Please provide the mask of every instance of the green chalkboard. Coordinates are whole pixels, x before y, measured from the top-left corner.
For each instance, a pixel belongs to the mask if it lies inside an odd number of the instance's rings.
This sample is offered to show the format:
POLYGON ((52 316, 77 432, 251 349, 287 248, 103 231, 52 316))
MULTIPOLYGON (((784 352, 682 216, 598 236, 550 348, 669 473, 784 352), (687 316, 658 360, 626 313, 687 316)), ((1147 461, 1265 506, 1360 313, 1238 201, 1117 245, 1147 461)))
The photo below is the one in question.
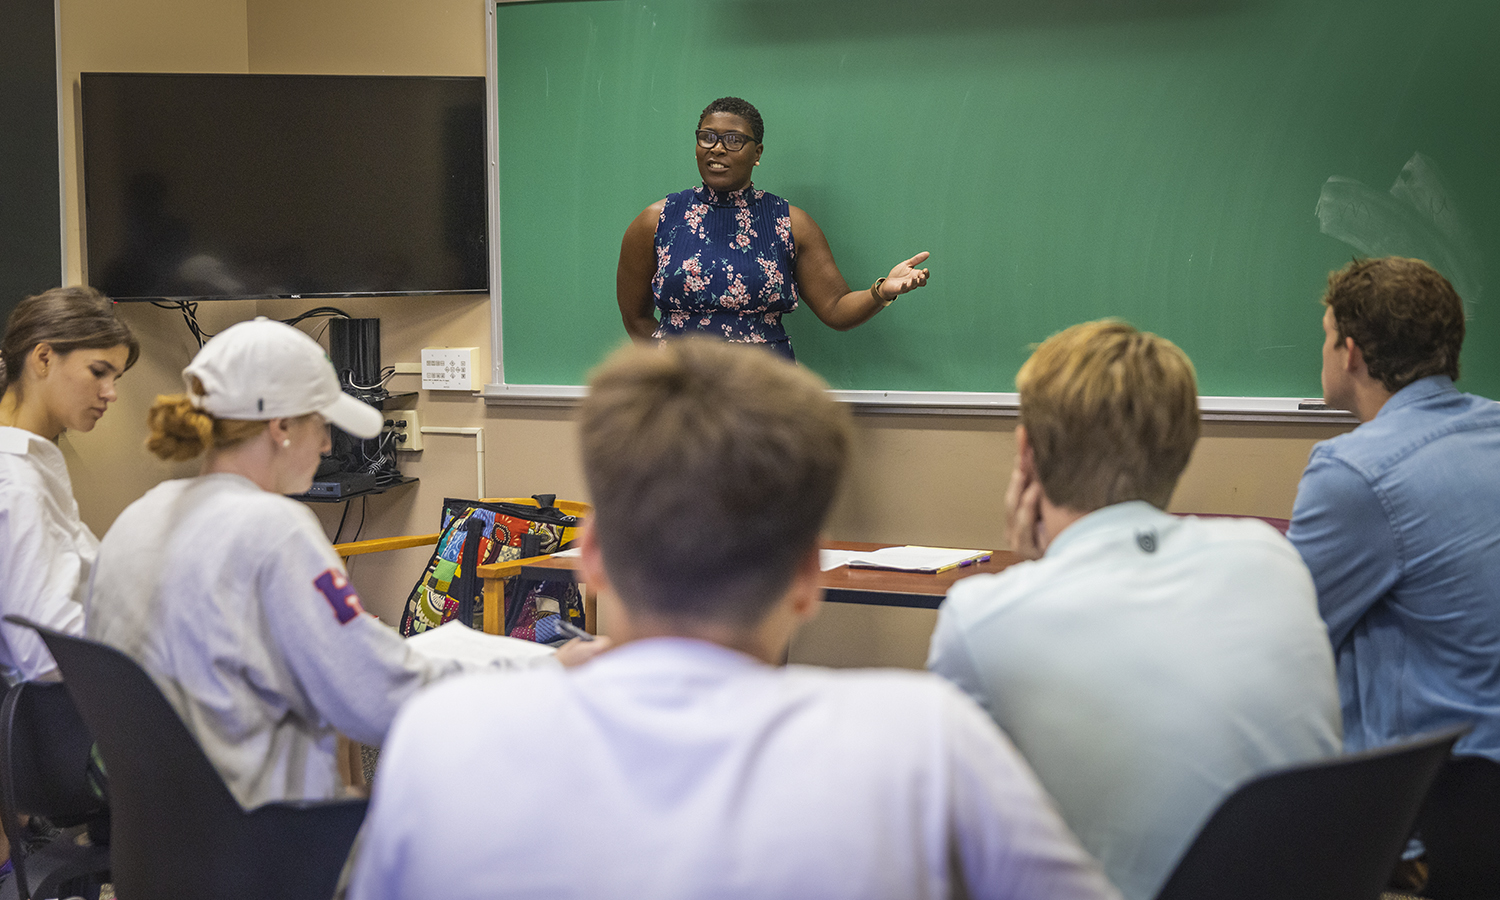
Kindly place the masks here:
POLYGON ((620 237, 634 215, 668 193, 696 185, 692 132, 702 106, 719 95, 738 95, 757 105, 766 121, 765 150, 755 183, 803 208, 823 227, 848 282, 860 288, 918 249, 931 251, 932 282, 852 332, 834 333, 803 308, 787 319, 799 359, 841 389, 1008 392, 1031 344, 1076 321, 1117 315, 1178 342, 1196 362, 1204 396, 1318 397, 1321 295, 1327 273, 1355 255, 1398 253, 1428 258, 1456 283, 1471 312, 1461 387, 1500 397, 1500 324, 1487 278, 1500 247, 1500 5, 1490 0, 1159 0, 589 0, 498 5, 496 74, 505 379, 508 384, 581 384, 589 367, 624 338, 613 291, 620 237))

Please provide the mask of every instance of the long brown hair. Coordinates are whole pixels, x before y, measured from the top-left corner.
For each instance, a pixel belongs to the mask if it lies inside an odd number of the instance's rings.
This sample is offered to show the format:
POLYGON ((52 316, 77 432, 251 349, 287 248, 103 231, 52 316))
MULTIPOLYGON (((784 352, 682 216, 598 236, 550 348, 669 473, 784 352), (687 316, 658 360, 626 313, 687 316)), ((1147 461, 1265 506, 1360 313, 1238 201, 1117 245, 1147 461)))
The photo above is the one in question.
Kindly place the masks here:
POLYGON ((130 368, 139 358, 139 344, 127 325, 117 317, 113 302, 91 286, 57 287, 25 299, 11 312, 0 346, 0 396, 14 383, 19 391, 20 377, 27 357, 40 343, 46 343, 59 353, 66 354, 78 349, 105 349, 123 345, 129 349, 125 369, 130 368))

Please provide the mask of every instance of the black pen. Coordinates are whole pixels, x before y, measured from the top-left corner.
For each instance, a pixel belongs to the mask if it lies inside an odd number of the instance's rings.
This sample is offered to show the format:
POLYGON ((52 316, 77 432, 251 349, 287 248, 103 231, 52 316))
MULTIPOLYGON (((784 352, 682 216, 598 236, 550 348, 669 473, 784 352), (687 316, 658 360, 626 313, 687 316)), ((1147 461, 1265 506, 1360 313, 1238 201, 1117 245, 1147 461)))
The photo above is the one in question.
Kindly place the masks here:
POLYGON ((596 636, 575 625, 570 621, 565 618, 559 617, 558 627, 559 631, 584 641, 594 641, 596 636))

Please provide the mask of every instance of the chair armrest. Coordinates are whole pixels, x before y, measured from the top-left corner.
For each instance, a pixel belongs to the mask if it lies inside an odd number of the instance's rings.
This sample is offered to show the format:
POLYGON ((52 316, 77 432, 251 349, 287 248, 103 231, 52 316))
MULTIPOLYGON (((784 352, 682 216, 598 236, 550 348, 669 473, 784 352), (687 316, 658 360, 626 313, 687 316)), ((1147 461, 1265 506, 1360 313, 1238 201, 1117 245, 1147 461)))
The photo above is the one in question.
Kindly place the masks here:
POLYGON ((435 544, 440 536, 440 532, 426 535, 415 535, 387 538, 380 538, 334 544, 334 548, 341 558, 345 559, 357 555, 396 550, 435 544))
POLYGON ((553 554, 545 554, 537 556, 486 564, 476 567, 476 571, 481 579, 503 579, 513 577, 519 573, 522 567, 550 559, 553 554))

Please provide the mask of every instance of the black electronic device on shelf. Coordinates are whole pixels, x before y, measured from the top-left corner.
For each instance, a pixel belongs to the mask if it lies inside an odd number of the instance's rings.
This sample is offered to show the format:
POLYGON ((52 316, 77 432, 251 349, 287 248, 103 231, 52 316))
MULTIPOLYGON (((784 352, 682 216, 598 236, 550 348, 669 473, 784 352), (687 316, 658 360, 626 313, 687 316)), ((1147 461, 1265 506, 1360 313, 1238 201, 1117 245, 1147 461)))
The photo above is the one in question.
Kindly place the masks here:
POLYGON ((338 472, 315 478, 307 493, 309 498, 332 499, 346 499, 354 495, 372 492, 377 486, 377 476, 369 473, 347 472, 338 472))
MULTIPOLYGON (((334 428, 331 451, 320 470, 320 477, 308 495, 328 499, 373 492, 403 482, 397 463, 397 444, 394 429, 388 425, 376 439, 360 439, 334 428)), ((388 375, 381 367, 379 318, 330 318, 328 328, 329 357, 345 392, 381 410, 392 407, 386 421, 399 413, 395 410, 415 394, 392 395, 385 386, 388 375)))
POLYGON ((81 88, 85 280, 117 300, 375 296, 488 292, 488 262, 484 78, 301 75, 82 73, 81 88))

